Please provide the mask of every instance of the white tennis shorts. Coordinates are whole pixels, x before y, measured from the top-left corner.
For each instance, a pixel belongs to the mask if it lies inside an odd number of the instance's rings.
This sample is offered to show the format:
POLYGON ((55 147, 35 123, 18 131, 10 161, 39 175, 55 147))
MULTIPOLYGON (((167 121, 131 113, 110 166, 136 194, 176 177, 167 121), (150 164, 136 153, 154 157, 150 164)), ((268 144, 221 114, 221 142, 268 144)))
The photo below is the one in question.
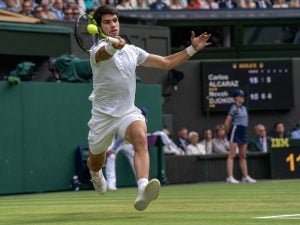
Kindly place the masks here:
POLYGON ((114 117, 103 113, 97 112, 97 114, 93 113, 92 118, 89 120, 88 125, 90 129, 89 132, 88 137, 89 149, 92 154, 99 154, 107 150, 107 149, 111 144, 114 138, 117 133, 124 139, 125 133, 128 126, 133 122, 139 120, 145 121, 145 117, 142 115, 140 110, 137 107, 136 109, 128 113, 121 117, 114 117))

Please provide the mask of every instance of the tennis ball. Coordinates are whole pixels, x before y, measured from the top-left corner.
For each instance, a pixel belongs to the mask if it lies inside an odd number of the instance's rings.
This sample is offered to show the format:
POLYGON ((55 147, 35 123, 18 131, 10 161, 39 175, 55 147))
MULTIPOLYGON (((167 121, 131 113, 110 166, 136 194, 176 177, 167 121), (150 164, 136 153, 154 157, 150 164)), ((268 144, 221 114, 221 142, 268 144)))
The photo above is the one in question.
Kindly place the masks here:
POLYGON ((87 31, 88 33, 94 35, 92 34, 97 34, 98 32, 98 27, 97 26, 93 24, 89 24, 87 27, 87 31))

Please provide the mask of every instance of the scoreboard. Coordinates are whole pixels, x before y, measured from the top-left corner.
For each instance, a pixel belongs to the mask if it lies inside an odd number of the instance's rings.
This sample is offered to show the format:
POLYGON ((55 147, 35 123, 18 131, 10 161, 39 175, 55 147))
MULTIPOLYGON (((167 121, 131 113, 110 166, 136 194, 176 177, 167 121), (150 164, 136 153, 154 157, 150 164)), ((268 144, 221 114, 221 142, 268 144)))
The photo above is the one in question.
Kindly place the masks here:
POLYGON ((282 178, 280 179, 289 178, 287 179, 294 178, 300 178, 300 140, 282 139, 278 139, 274 138, 276 139, 271 139, 271 149, 270 153, 271 159, 271 174, 272 178, 282 178))
POLYGON ((234 102, 234 98, 232 96, 233 91, 238 88, 243 90, 246 94, 245 103, 249 110, 287 110, 292 108, 294 103, 293 96, 293 84, 292 61, 287 59, 265 59, 261 60, 246 60, 224 61, 205 61, 202 65, 202 80, 204 111, 227 111, 234 102))

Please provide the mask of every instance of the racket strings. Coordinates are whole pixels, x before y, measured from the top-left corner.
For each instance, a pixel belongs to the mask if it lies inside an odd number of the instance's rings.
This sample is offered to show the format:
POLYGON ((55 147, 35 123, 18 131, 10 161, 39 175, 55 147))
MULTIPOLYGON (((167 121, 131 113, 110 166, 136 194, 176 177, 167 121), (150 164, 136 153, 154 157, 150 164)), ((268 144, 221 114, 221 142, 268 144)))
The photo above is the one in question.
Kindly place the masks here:
POLYGON ((88 52, 89 52, 90 48, 95 44, 96 36, 98 35, 91 35, 87 32, 87 28, 88 24, 93 23, 95 23, 95 21, 91 16, 86 14, 82 14, 82 15, 78 17, 77 21, 75 22, 74 31, 75 38, 78 45, 83 51, 88 52))

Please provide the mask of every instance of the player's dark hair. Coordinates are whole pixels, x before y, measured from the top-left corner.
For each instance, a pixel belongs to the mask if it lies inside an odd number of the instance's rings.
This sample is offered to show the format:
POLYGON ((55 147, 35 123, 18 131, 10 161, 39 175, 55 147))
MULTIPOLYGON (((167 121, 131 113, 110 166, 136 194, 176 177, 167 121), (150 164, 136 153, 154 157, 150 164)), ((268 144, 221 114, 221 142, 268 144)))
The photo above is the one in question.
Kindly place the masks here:
POLYGON ((109 14, 113 15, 117 15, 118 18, 118 10, 112 7, 113 6, 106 5, 102 5, 104 6, 100 6, 95 12, 93 16, 93 17, 99 26, 101 25, 102 17, 104 15, 109 14))

